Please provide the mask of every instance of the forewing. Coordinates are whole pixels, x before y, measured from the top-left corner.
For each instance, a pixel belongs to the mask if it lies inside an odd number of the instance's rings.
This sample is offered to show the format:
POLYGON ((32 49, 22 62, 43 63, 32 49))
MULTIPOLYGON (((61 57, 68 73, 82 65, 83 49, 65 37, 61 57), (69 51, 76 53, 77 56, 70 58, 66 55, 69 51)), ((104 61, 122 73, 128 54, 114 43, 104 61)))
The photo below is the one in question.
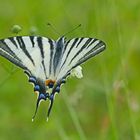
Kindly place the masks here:
POLYGON ((81 64, 90 58, 96 55, 101 52, 105 49, 105 43, 102 41, 97 39, 91 38, 75 38, 70 40, 65 43, 64 48, 62 60, 60 65, 59 72, 57 74, 57 81, 58 81, 64 77, 65 77, 69 74, 72 69, 81 64))
POLYGON ((37 78, 43 79, 44 80, 48 77, 49 77, 50 56, 50 47, 54 45, 54 41, 50 39, 44 37, 32 36, 26 36, 20 37, 22 36, 18 36, 16 37, 12 37, 5 39, 0 40, 0 55, 4 57, 16 65, 29 72, 29 73, 37 78))

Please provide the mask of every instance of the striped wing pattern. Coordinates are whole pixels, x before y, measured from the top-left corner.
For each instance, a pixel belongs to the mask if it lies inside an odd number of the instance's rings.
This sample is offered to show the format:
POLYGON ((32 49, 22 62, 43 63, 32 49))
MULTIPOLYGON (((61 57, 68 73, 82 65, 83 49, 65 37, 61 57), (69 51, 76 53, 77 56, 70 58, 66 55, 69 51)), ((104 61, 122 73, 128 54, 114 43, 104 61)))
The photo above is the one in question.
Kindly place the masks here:
POLYGON ((13 63, 27 71, 32 75, 36 77, 44 80, 48 78, 50 74, 49 66, 50 64, 50 57, 51 51, 54 47, 55 42, 52 40, 44 37, 30 36, 25 36, 21 37, 20 36, 16 37, 12 37, 5 39, 0 40, 0 55, 6 58, 13 63))
POLYGON ((58 81, 59 81, 68 75, 72 69, 81 64, 90 58, 94 56, 99 53, 105 49, 105 43, 97 39, 91 38, 76 38, 66 41, 65 37, 63 37, 59 38, 56 42, 48 38, 43 37, 31 36, 24 36, 22 37, 18 36, 16 37, 12 37, 5 39, 0 40, 0 55, 1 55, 6 58, 13 63, 27 71, 32 75, 43 80, 44 81, 47 79, 52 79, 58 81))
POLYGON ((63 57, 62 55, 61 57, 61 61, 58 68, 57 73, 55 73, 56 76, 58 81, 65 77, 69 74, 72 69, 81 64, 90 58, 96 55, 101 52, 105 49, 105 43, 100 40, 92 38, 75 38, 68 41, 64 41, 64 46, 62 50, 63 57))

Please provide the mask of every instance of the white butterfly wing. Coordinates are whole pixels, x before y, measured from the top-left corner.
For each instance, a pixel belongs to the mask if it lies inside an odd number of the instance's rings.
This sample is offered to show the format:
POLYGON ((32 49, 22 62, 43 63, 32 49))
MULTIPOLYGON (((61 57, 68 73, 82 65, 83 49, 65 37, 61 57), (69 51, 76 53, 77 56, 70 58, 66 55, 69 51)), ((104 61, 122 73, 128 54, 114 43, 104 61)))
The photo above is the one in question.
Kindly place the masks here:
POLYGON ((64 37, 62 37, 56 41, 56 42, 48 38, 35 36, 25 36, 21 37, 17 36, 19 37, 12 37, 5 39, 0 40, 0 55, 6 58, 13 63, 22 68, 26 71, 30 73, 30 75, 32 75, 43 80, 50 79, 59 81, 60 80, 64 77, 68 75, 72 69, 86 61, 88 59, 94 56, 99 53, 105 49, 105 43, 97 39, 91 38, 75 38, 68 41, 66 41, 64 37))
POLYGON ((57 80, 58 81, 65 77, 70 73, 72 69, 81 64, 90 58, 96 55, 101 52, 105 49, 105 43, 100 40, 92 38, 75 38, 66 42, 66 44, 64 41, 63 55, 61 59, 61 63, 59 65, 59 69, 56 74, 57 80))
POLYGON ((56 43, 52 40, 44 37, 30 36, 25 36, 21 37, 17 36, 19 37, 12 37, 5 39, 0 40, 0 55, 6 58, 13 63, 22 68, 37 78, 39 78, 45 80, 49 77, 50 73, 49 67, 51 58, 50 57, 51 49, 53 49, 55 44, 56 43))

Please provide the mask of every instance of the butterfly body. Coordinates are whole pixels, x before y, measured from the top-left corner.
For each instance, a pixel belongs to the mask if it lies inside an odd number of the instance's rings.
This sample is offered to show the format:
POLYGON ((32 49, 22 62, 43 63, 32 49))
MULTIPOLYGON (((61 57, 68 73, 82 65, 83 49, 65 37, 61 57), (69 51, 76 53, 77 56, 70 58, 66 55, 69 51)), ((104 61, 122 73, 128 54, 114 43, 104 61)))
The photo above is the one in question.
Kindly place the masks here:
POLYGON ((55 41, 51 39, 45 37, 35 36, 19 36, 15 37, 10 37, 5 39, 1 39, 0 42, 0 55, 4 57, 19 67, 22 68, 29 78, 29 82, 33 83, 35 92, 38 92, 38 96, 35 115, 37 111, 37 109, 41 100, 47 100, 47 99, 51 101, 48 111, 48 116, 49 116, 53 103, 55 95, 55 94, 60 92, 61 85, 65 83, 66 82, 66 78, 70 75, 72 70, 90 58, 96 55, 101 52, 105 49, 105 43, 100 40, 92 38, 76 38, 68 40, 63 36, 58 39, 55 41))

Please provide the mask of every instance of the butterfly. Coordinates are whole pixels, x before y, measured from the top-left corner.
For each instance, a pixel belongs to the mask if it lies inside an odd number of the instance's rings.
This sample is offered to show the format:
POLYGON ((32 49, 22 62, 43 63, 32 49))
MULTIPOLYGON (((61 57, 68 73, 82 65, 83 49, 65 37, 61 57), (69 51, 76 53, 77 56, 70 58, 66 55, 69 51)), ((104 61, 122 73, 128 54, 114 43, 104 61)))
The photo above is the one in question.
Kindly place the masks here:
POLYGON ((61 85, 65 83, 66 83, 67 78, 71 73, 72 70, 90 58, 93 57, 98 54, 104 50, 105 50, 106 46, 104 42, 98 39, 92 38, 85 38, 83 37, 79 38, 75 38, 67 40, 65 36, 60 37, 56 41, 49 38, 37 36, 17 36, 15 37, 10 37, 5 39, 1 39, 0 42, 0 55, 8 60, 17 66, 23 69, 25 73, 28 77, 29 78, 29 82, 33 83, 34 87, 34 91, 38 93, 38 98, 37 98, 35 114, 34 113, 33 119, 35 118, 40 102, 44 100, 49 100, 50 104, 48 109, 47 118, 49 117, 54 102, 54 98, 56 94, 60 92, 61 85))

